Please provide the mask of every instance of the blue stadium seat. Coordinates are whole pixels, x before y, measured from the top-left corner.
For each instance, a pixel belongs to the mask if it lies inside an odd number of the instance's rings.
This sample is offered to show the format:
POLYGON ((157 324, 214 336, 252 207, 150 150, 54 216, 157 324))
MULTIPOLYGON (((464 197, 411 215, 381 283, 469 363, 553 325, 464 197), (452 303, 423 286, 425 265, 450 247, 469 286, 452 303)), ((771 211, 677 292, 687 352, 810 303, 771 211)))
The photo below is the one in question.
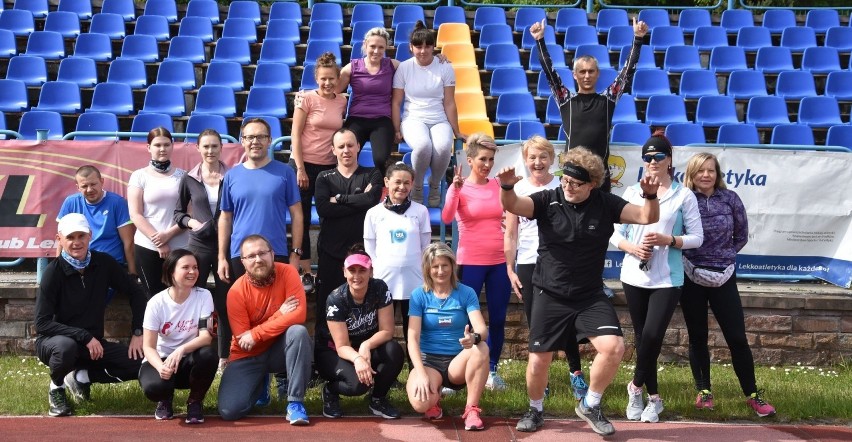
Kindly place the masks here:
POLYGON ((785 28, 797 26, 796 18, 793 10, 787 9, 768 9, 764 14, 762 20, 762 26, 767 28, 771 34, 776 34, 780 35, 785 28))
MULTIPOLYGON (((478 47, 482 49, 486 49, 493 44, 511 44, 514 46, 513 34, 510 26, 504 23, 500 24, 487 24, 483 26, 480 32, 480 37, 478 47)), ((406 35, 404 44, 407 44, 408 38, 406 35)), ((400 35, 398 32, 396 35, 400 35)))
MULTIPOLYGON (((521 31, 522 37, 521 48, 528 50, 532 48, 536 45, 536 40, 532 36, 532 35, 529 31, 529 26, 527 28, 521 31)), ((556 44, 556 37, 555 32, 553 27, 549 25, 545 25, 545 34, 544 36, 545 44, 556 44)))
POLYGON ((720 126, 717 138, 717 143, 724 144, 760 144, 759 134, 755 125, 751 124, 738 123, 734 124, 725 124, 720 126))
MULTIPOLYGON (((606 36, 606 46, 609 51, 620 51, 622 48, 631 46, 634 39, 634 32, 632 26, 626 25, 621 25, 617 26, 612 26, 606 36)), ((594 42, 589 44, 597 44, 597 37, 594 42)))
POLYGON ((28 86, 32 86, 36 87, 40 86, 47 81, 47 68, 45 60, 41 57, 26 55, 18 55, 10 59, 8 64, 5 79, 19 80, 23 82, 28 86))
POLYGON ((473 28, 476 31, 481 31, 486 24, 506 24, 507 22, 505 11, 503 8, 497 7, 484 6, 476 8, 474 15, 473 28))
POLYGON ((565 142, 566 141, 566 137, 564 129, 564 125, 561 125, 557 136, 557 141, 561 142, 565 142))
POLYGON ((425 14, 422 6, 413 4, 399 4, 394 8, 392 18, 391 27, 396 30, 399 23, 409 22, 413 23, 420 21, 426 23, 425 14))
POLYGON ((184 116, 186 113, 186 107, 183 90, 178 86, 171 84, 155 84, 148 87, 145 97, 142 110, 138 111, 141 113, 161 113, 173 116, 184 116))
POLYGON ((395 59, 401 62, 411 58, 410 47, 408 44, 403 44, 396 47, 395 59))
POLYGON ((151 130, 158 127, 163 127, 174 133, 174 129, 172 117, 168 115, 159 113, 141 113, 135 116, 131 124, 131 132, 136 132, 146 134, 141 136, 134 136, 130 138, 130 141, 147 141, 147 133, 151 130))
POLYGON ((535 134, 546 138, 546 134, 544 126, 540 121, 513 121, 507 124, 505 138, 507 140, 526 140, 535 134))
POLYGON ((74 83, 81 87, 94 87, 98 82, 97 69, 95 61, 88 58, 72 56, 62 60, 59 65, 57 77, 57 81, 65 81, 74 83))
POLYGON ((561 124, 562 122, 560 111, 554 97, 550 96, 548 99, 546 110, 545 121, 548 124, 561 124))
MULTIPOLYGON (((222 134, 227 134, 228 132, 226 118, 220 115, 206 114, 202 114, 200 115, 194 115, 190 116, 185 129, 186 133, 191 133, 198 134, 207 129, 213 129, 222 134)), ((188 137, 184 140, 187 142, 193 143, 197 142, 197 138, 193 137, 188 137)))
POLYGON ((147 87, 148 83, 146 74, 145 65, 141 60, 133 58, 120 57, 109 64, 107 83, 123 83, 128 85, 133 89, 141 89, 147 87))
POLYGON ((708 52, 717 47, 728 46, 728 41, 726 33, 724 29, 718 26, 701 26, 696 29, 693 38, 693 46, 695 46, 702 52, 708 52))
MULTIPOLYGON (((563 68, 567 67, 563 50, 559 45, 547 45, 547 48, 550 55, 552 64, 554 68, 563 68)), ((537 71, 541 70, 541 63, 539 57, 539 51, 530 51, 530 55, 528 67, 529 70, 537 71)))
POLYGON ((301 43, 299 23, 295 21, 286 19, 272 19, 267 22, 267 30, 265 39, 276 38, 288 40, 297 44, 301 43))
POLYGON ((797 101, 807 97, 816 97, 817 93, 813 74, 807 71, 784 71, 778 75, 775 92, 776 96, 784 98, 786 100, 797 101))
POLYGON ((615 69, 609 68, 601 68, 600 73, 595 86, 597 93, 602 93, 609 87, 610 87, 617 77, 618 73, 615 69))
POLYGON ((535 103, 532 95, 527 91, 522 93, 508 93, 501 95, 498 99, 496 111, 496 122, 506 124, 512 121, 534 121, 539 120, 535 110, 535 103))
POLYGON ((135 11, 135 5, 133 0, 103 0, 101 9, 101 13, 110 13, 119 15, 123 21, 127 21, 129 22, 135 20, 136 16, 135 11))
POLYGON ((515 16, 513 30, 516 32, 523 32, 531 25, 545 20, 545 25, 547 17, 544 8, 534 7, 524 7, 518 9, 515 16))
POLYGON ((133 113, 134 109, 132 91, 129 85, 122 83, 99 83, 95 85, 91 105, 86 111, 89 112, 102 112, 111 113, 117 115, 129 115, 133 113))
POLYGON ((156 15, 163 16, 171 23, 177 22, 177 8, 175 0, 149 0, 145 2, 144 11, 144 15, 156 15))
POLYGON ((78 86, 74 83, 59 81, 51 81, 43 84, 39 95, 38 105, 32 110, 47 111, 52 111, 65 114, 71 114, 78 113, 82 110, 80 90, 78 86))
POLYGON ((25 55, 40 56, 47 60, 57 60, 65 57, 65 49, 63 37, 59 33, 51 31, 35 31, 28 37, 25 55))
POLYGON ((844 70, 842 71, 836 71, 828 74, 825 86, 825 96, 833 97, 839 101, 852 101, 852 71, 844 70))
POLYGON ((820 96, 816 97, 806 97, 801 100, 799 104, 798 115, 798 123, 805 124, 811 127, 824 128, 842 124, 839 105, 836 99, 832 97, 820 96))
POLYGON ((459 6, 439 6, 435 9, 432 28, 435 30, 439 29, 440 25, 444 23, 466 23, 466 19, 464 9, 459 6))
POLYGON ((777 73, 787 70, 794 70, 792 54, 789 48, 779 47, 766 47, 758 49, 755 61, 755 70, 762 72, 766 74, 777 73))
POLYGON ((826 145, 829 146, 843 146, 852 149, 852 126, 848 125, 836 125, 829 128, 827 132, 826 145))
MULTIPOLYGON (((641 45, 639 52, 639 57, 636 64, 636 69, 660 69, 656 64, 655 56, 653 51, 648 45, 641 45)), ((621 70, 627 61, 632 48, 630 46, 626 46, 620 50, 618 69, 621 70)))
POLYGON ((9 58, 16 55, 18 53, 14 34, 13 32, 7 29, 0 29, 0 58, 9 58))
POLYGON ((632 94, 635 98, 646 99, 655 95, 672 95, 667 71, 653 69, 647 69, 645 70, 636 70, 632 83, 632 94))
POLYGON ((750 27, 744 27, 740 29, 737 35, 737 46, 741 47, 748 52, 755 52, 761 48, 764 47, 772 46, 772 37, 769 29, 765 27, 760 27, 752 26, 750 27))
POLYGON ((598 44, 598 38, 596 29, 592 26, 586 25, 580 25, 576 26, 573 26, 565 30, 565 37, 563 46, 566 50, 573 51, 580 45, 594 44, 598 44))
POLYGON ((14 9, 21 10, 26 10, 31 12, 34 18, 38 18, 40 19, 46 17, 48 14, 48 0, 14 0, 14 9))
POLYGON ((178 60, 185 60, 194 63, 201 63, 205 62, 205 52, 204 43, 201 38, 194 36, 175 36, 170 42, 167 59, 178 60))
MULTIPOLYGON (((360 21, 353 24, 351 35, 350 44, 354 48, 361 45, 361 43, 364 39, 364 37, 369 30, 377 27, 384 28, 383 22, 360 21)), ((352 58, 358 58, 357 56, 352 58)))
POLYGON ((92 16, 91 0, 59 0, 57 11, 71 12, 77 15, 79 20, 90 20, 92 16))
POLYGON ((211 61, 233 61, 242 65, 246 65, 250 64, 250 50, 248 41, 240 38, 232 37, 222 37, 217 40, 213 58, 211 61))
POLYGON ((186 60, 174 59, 167 58, 159 65, 156 80, 156 84, 170 84, 178 86, 183 90, 189 90, 197 88, 193 63, 186 60))
MULTIPOLYGON (((229 37, 242 39, 250 43, 255 43, 258 41, 257 34, 257 28, 253 20, 248 18, 229 18, 225 20, 222 35, 222 37, 229 37)), ((334 26, 341 34, 339 43, 342 44, 342 28, 334 22, 334 26)), ((311 24, 311 30, 317 28, 324 28, 321 23, 311 24)))
POLYGON ((148 15, 137 18, 134 33, 136 35, 151 35, 158 41, 168 41, 170 37, 169 24, 165 17, 154 15, 148 15))
POLYGON ((824 46, 834 48, 841 52, 847 53, 852 51, 852 27, 842 27, 834 27, 828 29, 825 35, 824 46))
POLYGON ((80 27, 79 18, 77 14, 73 12, 63 11, 53 11, 47 15, 44 26, 44 30, 57 32, 65 38, 76 38, 80 33, 80 27))
MULTIPOLYGON (((186 13, 186 17, 199 17, 206 18, 213 25, 220 24, 219 4, 214 0, 190 0, 187 5, 186 13)), ((301 19, 300 11, 299 13, 299 18, 301 19)))
POLYGON ((0 111, 5 112, 21 112, 29 109, 27 87, 25 83, 19 80, 0 79, 0 111))
POLYGON ((120 15, 112 13, 102 12, 93 15, 89 28, 89 33, 104 34, 108 36, 112 40, 119 40, 124 38, 126 34, 125 25, 125 20, 120 15))
POLYGON ((743 48, 735 46, 721 46, 713 49, 710 54, 709 69, 714 72, 731 72, 737 70, 744 70, 748 69, 745 52, 743 48))
POLYGON ((380 22, 382 23, 381 27, 384 27, 384 12, 381 5, 376 4, 360 3, 362 4, 357 4, 353 7, 350 22, 350 27, 354 27, 356 23, 365 21, 368 22, 380 22))
POLYGON ((656 31, 656 28, 670 26, 671 22, 667 11, 663 9, 644 9, 639 11, 637 20, 642 21, 646 23, 651 34, 656 31))
POLYGON ((663 127, 675 123, 684 123, 688 122, 685 105, 683 98, 675 95, 657 95, 649 98, 646 110, 645 123, 653 127, 663 127))
POLYGON ((296 66, 296 50, 294 42, 285 39, 271 38, 266 38, 262 45, 258 61, 258 65, 268 63, 282 63, 288 66, 296 66))
POLYGON ((557 13, 554 27, 555 27, 557 33, 566 33, 567 28, 574 26, 583 26, 588 25, 588 18, 585 10, 578 8, 560 8, 557 13))
POLYGON ((283 90, 278 88, 254 86, 249 91, 246 107, 244 112, 251 115, 266 115, 284 119, 288 116, 286 98, 283 90))
POLYGON ((333 42, 338 45, 343 45, 343 30, 336 21, 330 20, 316 20, 311 23, 311 25, 308 36, 308 43, 312 42, 321 41, 333 42))
POLYGON ((706 96, 698 98, 698 104, 696 110, 695 121, 697 125, 712 127, 720 127, 727 124, 740 124, 737 116, 736 105, 733 97, 720 95, 718 96, 706 96))
MULTIPOLYGON (((574 51, 574 59, 587 55, 594 57, 597 61, 599 68, 612 68, 609 57, 609 53, 604 45, 581 45, 574 51)), ((554 67, 557 63, 555 59, 559 53, 551 52, 551 58, 554 59, 554 67)))
POLYGON ((830 72, 841 70, 839 54, 836 48, 828 47, 821 47, 809 47, 804 50, 802 61, 802 69, 815 74, 827 74, 830 72))
POLYGON ((255 72, 253 83, 253 87, 274 87, 282 90, 286 93, 292 91, 292 81, 289 67, 282 63, 264 63, 257 65, 255 72))
POLYGON ((704 9, 685 9, 680 12, 678 20, 678 24, 683 30, 685 35, 693 35, 698 27, 712 26, 711 16, 708 10, 704 9))
POLYGON ((359 152, 358 159, 358 165, 364 167, 375 167, 375 165, 372 154, 372 151, 367 149, 363 149, 359 152))
MULTIPOLYGON (((414 22, 403 22, 398 24, 394 33, 393 41, 394 41, 393 45, 399 50, 401 46, 408 46, 409 42, 410 36, 416 23, 414 22)), ((510 32, 511 34, 511 28, 509 28, 510 32)))
POLYGON ((285 19, 298 22, 301 27, 303 21, 302 16, 302 9, 299 3, 295 2, 287 2, 282 1, 278 2, 274 2, 270 7, 268 20, 279 19, 285 19))
POLYGON ((31 34, 35 30, 34 19, 31 12, 26 10, 9 9, 7 10, 0 11, 0 29, 5 29, 13 32, 15 36, 25 37, 31 34))
POLYGON ((837 9, 821 8, 816 8, 808 11, 805 22, 805 26, 813 28, 817 34, 821 35, 826 33, 829 28, 841 26, 837 9))
POLYGON ((513 68, 499 68, 493 70, 490 85, 490 96, 498 96, 507 93, 523 93, 528 92, 526 73, 522 68, 515 67, 513 68))
POLYGON ((178 36, 192 36, 199 37, 204 43, 214 42, 213 24, 206 17, 194 16, 187 16, 182 19, 179 26, 178 36))
POLYGON ((596 23, 596 28, 599 34, 607 34, 613 26, 621 26, 630 24, 628 18, 627 11, 620 9, 603 9, 598 12, 596 23))
POLYGON ((817 46, 816 33, 814 29, 809 27, 795 27, 786 29, 782 32, 781 37, 780 46, 789 48, 794 53, 800 53, 809 47, 817 46))
POLYGON ((777 144, 800 145, 807 145, 811 146, 815 145, 814 136, 811 127, 804 124, 788 124, 775 126, 772 131, 770 144, 777 144))
POLYGON ((310 90, 317 89, 318 87, 315 76, 315 63, 307 63, 303 66, 302 77, 301 75, 299 90, 310 90))
POLYGON ((83 33, 77 37, 73 56, 77 57, 88 58, 97 61, 105 62, 113 59, 111 40, 108 35, 93 33, 83 33))
POLYGON ((233 62, 213 62, 208 65, 204 85, 210 85, 225 86, 236 92, 245 89, 242 67, 239 63, 233 62))
POLYGON ((58 140, 62 139, 64 132, 62 117, 58 112, 33 110, 24 113, 21 118, 18 132, 21 134, 24 140, 36 140, 36 130, 48 129, 47 140, 58 140))
POLYGON ((727 95, 738 100, 747 100, 756 96, 764 96, 768 95, 764 76, 760 71, 741 70, 730 72, 727 85, 727 95))
POLYGON ((707 70, 699 69, 701 70, 686 70, 682 72, 679 87, 679 95, 687 100, 696 100, 704 96, 713 96, 720 95, 717 84, 717 80, 715 74, 707 70))
POLYGON ((665 136, 669 139, 673 146, 683 146, 694 143, 705 143, 707 142, 703 127, 697 124, 691 123, 676 123, 667 125, 665 131, 665 136))
POLYGON ((611 131, 610 142, 629 143, 636 144, 641 146, 647 141, 651 134, 650 127, 644 123, 639 122, 635 123, 620 123, 614 124, 611 131))
MULTIPOLYGON (((261 13, 259 3, 255 1, 238 0, 236 1, 232 1, 229 6, 227 18, 247 18, 252 20, 257 25, 261 25, 261 13)), ((370 6, 379 6, 377 5, 367 5, 370 6)), ((358 9, 357 4, 355 9, 358 9)))
POLYGON ((132 58, 140 60, 147 63, 159 62, 160 58, 158 44, 155 37, 148 35, 129 35, 123 39, 121 58, 132 58))
POLYGON ((314 63, 324 52, 332 52, 335 56, 339 63, 342 59, 340 45, 330 41, 308 41, 305 56, 305 62, 314 63))
POLYGON ((757 127, 773 127, 779 124, 789 124, 790 122, 785 101, 782 97, 774 96, 764 96, 760 97, 754 97, 749 100, 746 111, 746 123, 753 124, 757 127))
POLYGON ((333 20, 339 23, 341 28, 343 27, 344 21, 342 8, 340 4, 332 3, 315 3, 311 8, 311 12, 309 20, 309 25, 311 25, 318 20, 333 20))
POLYGON ((624 93, 616 103, 613 113, 612 123, 631 123, 640 121, 637 116, 637 113, 635 101, 631 94, 624 93))
POLYGON ((683 31, 677 26, 662 26, 657 28, 651 33, 650 40, 650 45, 655 52, 664 52, 669 46, 683 46, 685 43, 683 31))
MULTIPOLYGON (((519 51, 518 47, 513 44, 507 43, 499 43, 489 45, 485 52, 484 62, 484 66, 486 70, 492 71, 499 68, 522 68, 519 51)), ((537 57, 538 51, 530 51, 530 59, 537 57)), ((561 53, 561 48, 559 52, 561 53)))
POLYGON ((752 11, 744 9, 727 9, 722 12, 720 26, 725 30, 727 34, 737 34, 740 28, 751 26, 754 26, 754 19, 752 11))
MULTIPOLYGON (((88 131, 111 132, 119 132, 118 120, 115 114, 100 112, 87 112, 80 115, 77 121, 75 131, 88 131)), ((111 140, 116 137, 110 136, 102 135, 98 136, 94 135, 76 135, 73 140, 111 140)))
MULTIPOLYGON (((540 71, 538 76, 536 92, 536 96, 543 97, 549 97, 553 94, 544 71, 540 71)), ((562 80, 564 86, 574 94, 575 90, 572 71, 567 67, 565 68, 557 68, 556 71, 559 76, 562 80)), ((493 79, 492 84, 493 86, 493 79)))
POLYGON ((666 49, 663 68, 666 71, 670 72, 681 73, 687 70, 698 70, 702 69, 699 51, 695 46, 671 46, 666 49))
POLYGON ((210 85, 204 85, 200 86, 196 99, 195 108, 191 115, 204 114, 208 114, 221 115, 227 118, 236 117, 236 106, 235 97, 232 89, 226 86, 210 85))

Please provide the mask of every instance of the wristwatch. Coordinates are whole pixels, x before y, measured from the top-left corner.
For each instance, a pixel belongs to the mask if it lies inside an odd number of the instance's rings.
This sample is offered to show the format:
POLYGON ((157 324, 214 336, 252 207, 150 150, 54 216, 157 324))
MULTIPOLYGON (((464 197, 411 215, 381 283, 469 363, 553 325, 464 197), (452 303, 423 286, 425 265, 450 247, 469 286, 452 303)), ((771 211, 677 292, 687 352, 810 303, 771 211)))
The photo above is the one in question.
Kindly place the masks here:
POLYGON ((675 247, 676 245, 676 239, 674 235, 672 235, 672 239, 669 246, 671 247, 675 247))
POLYGON ((134 337, 138 337, 142 336, 143 332, 144 331, 140 328, 133 330, 133 335, 134 337))
POLYGON ((290 252, 298 255, 301 257, 303 254, 303 250, 300 248, 292 248, 290 252))
POLYGON ((478 333, 472 333, 471 335, 473 336, 474 344, 475 345, 479 344, 480 343, 482 339, 480 334, 478 333))

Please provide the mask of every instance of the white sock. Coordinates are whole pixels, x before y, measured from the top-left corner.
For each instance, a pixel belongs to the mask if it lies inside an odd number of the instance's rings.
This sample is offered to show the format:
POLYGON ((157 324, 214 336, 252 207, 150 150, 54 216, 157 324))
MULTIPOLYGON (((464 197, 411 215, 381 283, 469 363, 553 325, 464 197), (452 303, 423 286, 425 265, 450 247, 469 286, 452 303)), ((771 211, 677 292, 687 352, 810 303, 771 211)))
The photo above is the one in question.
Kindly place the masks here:
POLYGON ((530 399, 530 407, 535 409, 540 412, 543 412, 543 402, 543 398, 539 400, 534 400, 530 399))
POLYGON ((76 380, 81 383, 90 383, 90 380, 88 374, 88 370, 86 369, 76 370, 75 376, 76 380))
POLYGON ((58 385, 58 386, 51 381, 50 384, 50 389, 51 391, 57 389, 64 389, 64 382, 62 385, 58 385))
POLYGON ((593 392, 590 389, 584 399, 587 407, 594 407, 599 405, 601 401, 602 397, 602 393, 593 392))

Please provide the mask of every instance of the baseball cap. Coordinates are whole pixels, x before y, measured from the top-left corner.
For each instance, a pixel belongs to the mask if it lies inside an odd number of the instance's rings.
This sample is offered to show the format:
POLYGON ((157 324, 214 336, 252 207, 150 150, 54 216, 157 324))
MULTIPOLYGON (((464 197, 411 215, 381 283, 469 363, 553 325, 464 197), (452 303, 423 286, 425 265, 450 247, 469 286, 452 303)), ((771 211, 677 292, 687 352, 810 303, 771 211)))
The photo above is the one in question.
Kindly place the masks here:
POLYGON ((90 227, 88 222, 84 215, 77 213, 69 213, 61 218, 58 223, 58 231, 63 237, 75 232, 80 232, 91 233, 90 227))
POLYGON ((356 253, 349 256, 345 259, 344 263, 344 267, 348 268, 352 266, 357 265, 361 266, 367 269, 371 269, 372 265, 371 259, 366 255, 360 253, 356 253))

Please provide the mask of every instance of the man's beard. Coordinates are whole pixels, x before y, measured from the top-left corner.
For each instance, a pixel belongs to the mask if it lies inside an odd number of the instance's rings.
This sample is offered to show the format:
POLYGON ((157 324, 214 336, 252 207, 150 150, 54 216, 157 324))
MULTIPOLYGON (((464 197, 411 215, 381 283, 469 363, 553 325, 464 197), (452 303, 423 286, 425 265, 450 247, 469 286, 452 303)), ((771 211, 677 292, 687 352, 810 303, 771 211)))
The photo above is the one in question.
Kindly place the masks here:
POLYGON ((274 263, 272 267, 263 266, 263 267, 258 266, 255 270, 246 273, 248 279, 251 285, 260 288, 270 286, 275 282, 275 274, 274 263))

